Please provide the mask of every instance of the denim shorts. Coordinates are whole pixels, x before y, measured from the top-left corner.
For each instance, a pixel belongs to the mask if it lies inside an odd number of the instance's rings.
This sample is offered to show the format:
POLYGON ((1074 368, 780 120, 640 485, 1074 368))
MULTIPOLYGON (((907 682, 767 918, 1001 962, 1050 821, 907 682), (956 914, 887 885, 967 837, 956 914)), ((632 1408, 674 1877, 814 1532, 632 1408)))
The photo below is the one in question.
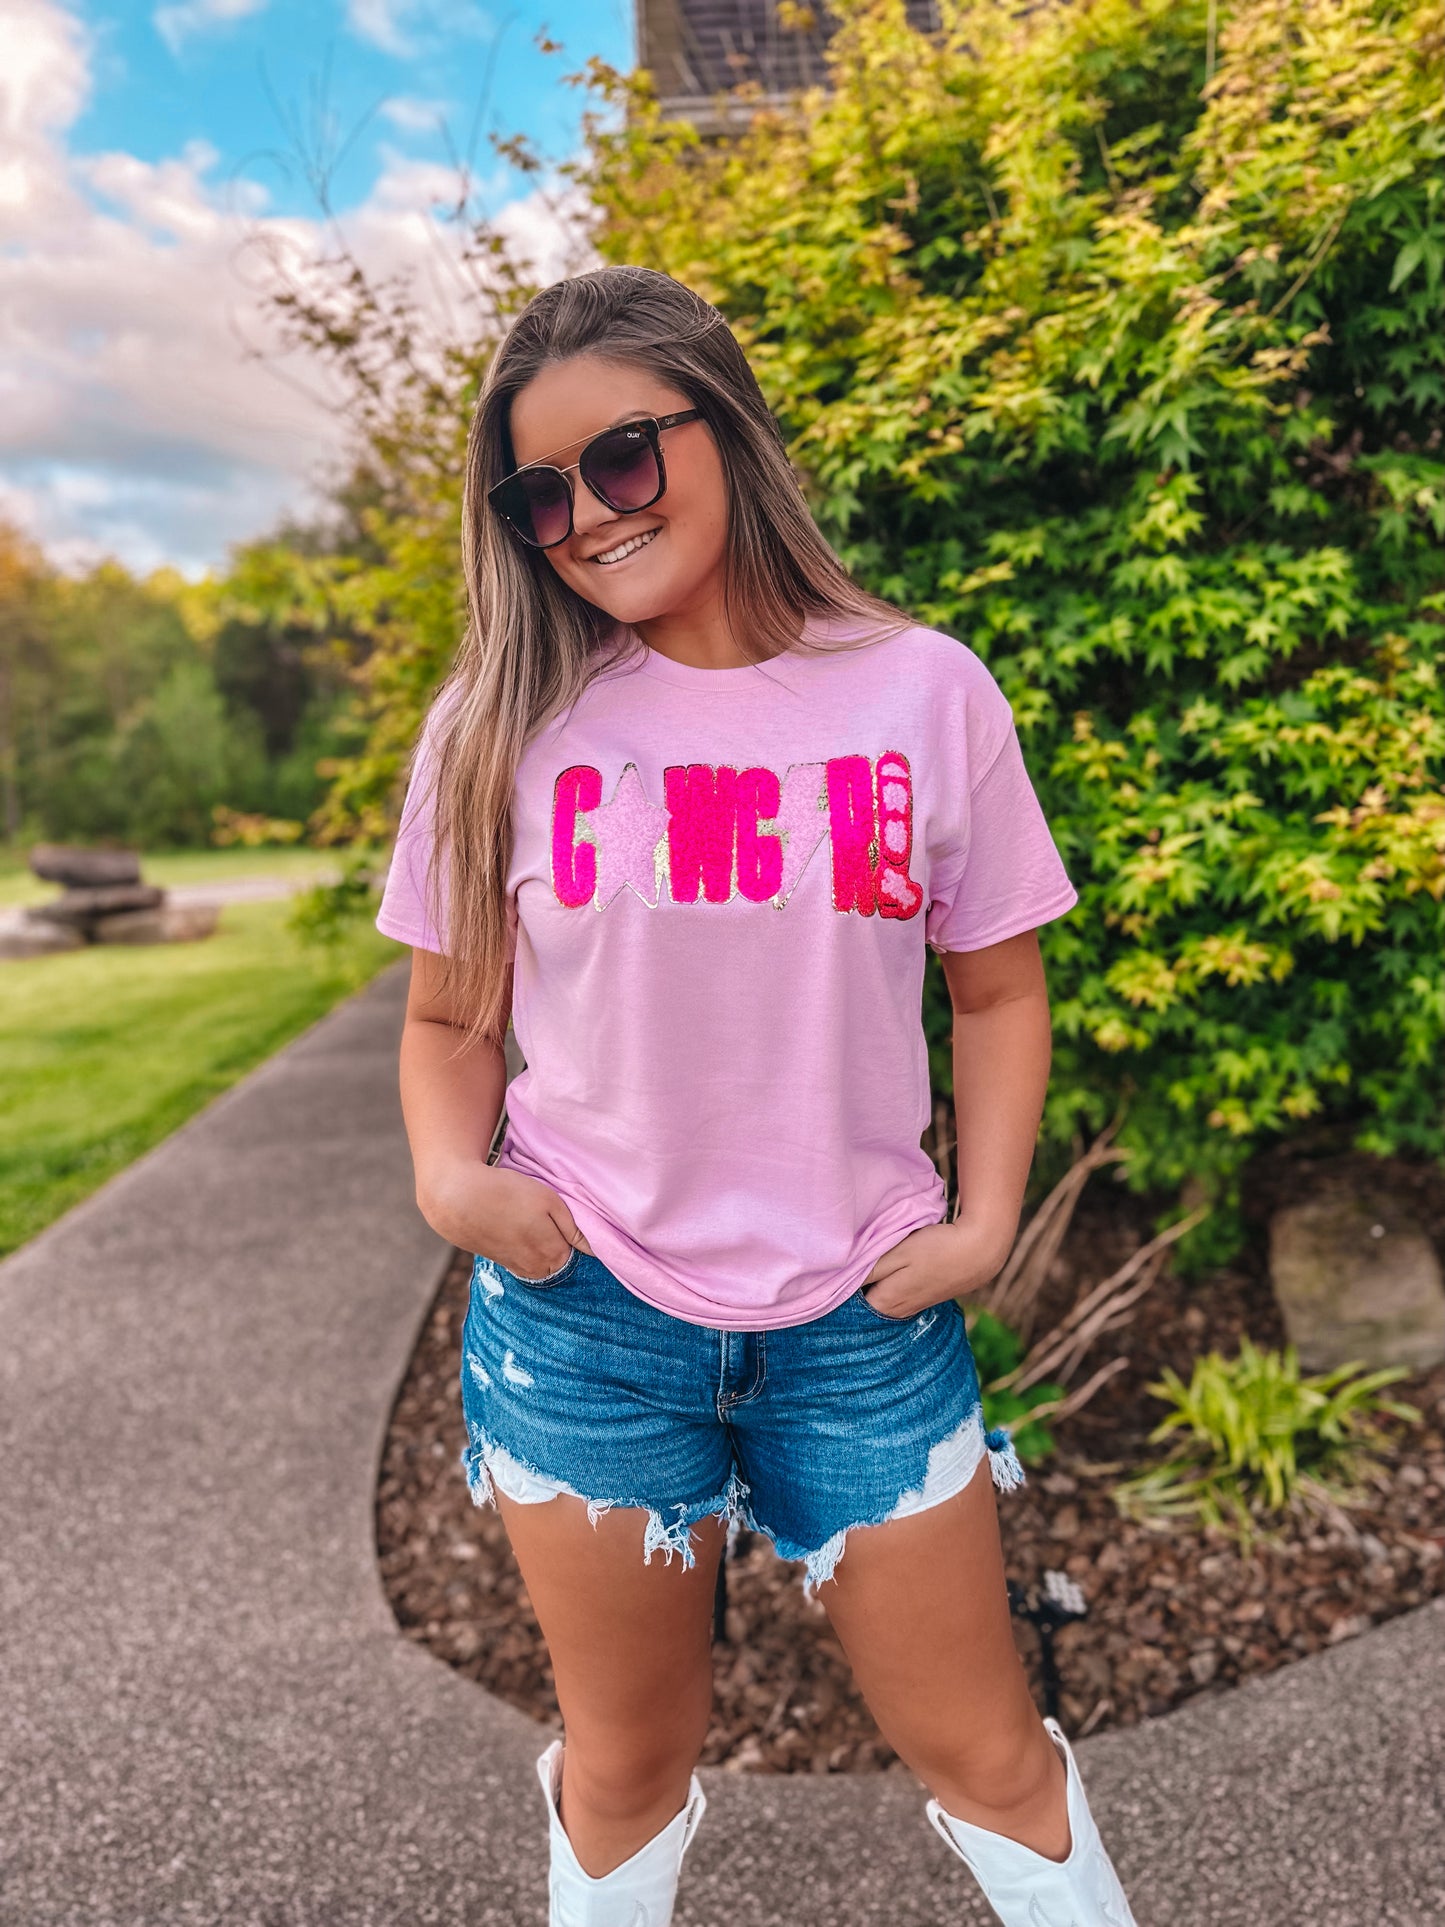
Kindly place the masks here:
POLYGON ((950 1299, 902 1319, 874 1310, 860 1288, 831 1311, 804 1324, 755 1332, 712 1328, 676 1318, 636 1296, 599 1258, 576 1247, 558 1272, 530 1281, 476 1255, 462 1337, 461 1388, 468 1442, 461 1456, 474 1503, 495 1503, 494 1487, 522 1502, 549 1500, 560 1492, 585 1498, 591 1523, 612 1506, 646 1508, 643 1561, 657 1548, 695 1564, 690 1524, 713 1513, 767 1536, 782 1559, 805 1562, 804 1596, 831 1577, 851 1526, 879 1523, 936 1505, 966 1487, 986 1454, 999 1487, 1021 1484, 1023 1475, 1006 1432, 985 1432, 979 1383, 962 1309, 950 1299))

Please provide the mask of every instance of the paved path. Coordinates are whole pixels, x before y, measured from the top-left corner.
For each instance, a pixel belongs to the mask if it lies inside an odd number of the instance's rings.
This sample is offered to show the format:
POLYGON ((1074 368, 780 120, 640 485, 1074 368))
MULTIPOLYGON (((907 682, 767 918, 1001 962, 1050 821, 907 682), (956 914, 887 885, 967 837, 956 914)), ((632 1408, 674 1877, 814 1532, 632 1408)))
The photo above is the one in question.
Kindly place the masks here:
MULTIPOLYGON (((0 1923, 22 1927, 543 1927, 546 1829, 532 1764, 548 1735, 398 1635, 379 1585, 373 1553, 373 1481, 392 1399, 449 1252, 415 1211, 394 1073, 406 967, 391 969, 0 1266, 0 1923)), ((1431 1609, 1265 1681, 1080 1748, 1095 1805, 1130 1883, 1142 1927, 1422 1927, 1445 1918, 1445 1610, 1431 1609)), ((747 1776, 704 1769, 710 1809, 689 1854, 675 1927, 974 1927, 986 1920, 965 1873, 923 1821, 922 1796, 906 1776, 747 1776)))
POLYGON ((216 879, 212 881, 166 886, 167 901, 178 904, 228 904, 281 899, 300 892, 319 882, 336 880, 337 872, 327 871, 305 876, 278 874, 216 879))
MULTIPOLYGON (((197 903, 224 904, 281 899, 308 889, 317 883, 338 881, 342 872, 330 867, 306 874, 286 873, 228 878, 220 877, 210 881, 167 886, 167 900, 179 904, 197 903)), ((384 888, 390 860, 373 868, 372 877, 378 893, 384 888)))
MULTIPOLYGON (((339 880, 340 872, 332 867, 303 875, 296 872, 234 877, 219 876, 207 881, 165 886, 166 901, 177 905, 241 903, 282 899, 311 887, 314 883, 339 880)), ((23 927, 26 921, 22 905, 0 909, 0 928, 16 925, 23 927)), ((376 889, 385 887, 386 867, 379 867, 373 873, 376 889)))

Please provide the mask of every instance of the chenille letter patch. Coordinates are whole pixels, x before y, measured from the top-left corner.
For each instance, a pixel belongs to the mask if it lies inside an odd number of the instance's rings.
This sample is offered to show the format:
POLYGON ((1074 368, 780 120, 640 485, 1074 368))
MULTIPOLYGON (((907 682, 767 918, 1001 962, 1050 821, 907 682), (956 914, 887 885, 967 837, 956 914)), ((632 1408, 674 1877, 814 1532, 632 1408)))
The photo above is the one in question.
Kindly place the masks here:
POLYGON ((625 885, 650 906, 730 902, 734 897, 783 908, 820 845, 829 843, 833 909, 907 920, 919 910, 924 891, 908 872, 912 853, 912 781, 907 758, 895 750, 872 759, 860 754, 790 765, 782 777, 766 767, 735 768, 698 763, 666 766, 662 802, 650 800, 635 763, 627 763, 605 805, 601 771, 586 763, 573 764, 559 773, 553 789, 551 878, 559 903, 605 910, 625 885))

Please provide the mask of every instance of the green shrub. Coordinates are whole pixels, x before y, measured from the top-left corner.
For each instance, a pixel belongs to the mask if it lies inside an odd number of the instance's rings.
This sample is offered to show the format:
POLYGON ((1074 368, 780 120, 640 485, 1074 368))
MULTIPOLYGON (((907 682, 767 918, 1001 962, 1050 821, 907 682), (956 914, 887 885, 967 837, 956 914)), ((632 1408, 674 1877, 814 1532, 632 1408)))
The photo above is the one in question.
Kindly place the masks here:
POLYGON ((342 855, 339 874, 335 881, 318 883, 294 894, 285 919, 287 928, 320 956, 336 959, 358 928, 372 924, 381 900, 376 881, 377 859, 373 853, 352 851, 342 855))
POLYGON ((1019 1335, 1000 1318, 982 1308, 967 1312, 969 1335, 982 1391, 985 1426, 991 1430, 1000 1426, 1009 1430, 1017 1455, 1023 1464, 1037 1463, 1055 1450, 1054 1436, 1045 1420, 1029 1421, 1027 1415, 1034 1409, 1063 1398, 1063 1388, 1045 1382, 1018 1393, 997 1387, 993 1382, 1013 1371, 1023 1359, 1024 1345, 1019 1335))
POLYGON ((1150 1435, 1151 1443, 1184 1434, 1184 1446, 1174 1457, 1123 1482, 1115 1491, 1122 1511, 1163 1518, 1190 1518, 1253 1538, 1260 1520, 1275 1518, 1299 1504, 1350 1503, 1374 1465, 1372 1450, 1385 1440, 1384 1415, 1419 1421, 1415 1407, 1380 1396, 1381 1388, 1407 1375, 1401 1367, 1363 1373, 1360 1364, 1348 1364, 1323 1374, 1302 1378, 1295 1349, 1259 1351, 1246 1337, 1235 1360, 1214 1352, 1196 1361, 1187 1386, 1170 1368, 1147 1389, 1174 1407, 1150 1435))
MULTIPOLYGON (((818 521, 859 577, 982 654, 1010 697, 1031 771, 1082 903, 1043 935, 1056 1035, 1040 1179, 1125 1105, 1130 1186, 1173 1199, 1192 1180, 1218 1207, 1175 1253, 1182 1276, 1221 1261, 1242 1239, 1238 1175, 1254 1148, 1304 1125, 1376 1155, 1445 1156, 1445 1124, 1433 1072, 1445 1043, 1445 691, 1439 671, 1445 603, 1445 115, 1438 6, 1395 0, 1077 0, 941 0, 942 39, 914 34, 898 0, 839 0, 828 91, 714 146, 662 115, 639 77, 612 83, 630 109, 623 131, 598 133, 587 185, 605 215, 595 239, 606 259, 648 261, 699 287, 728 314, 784 427, 818 521)), ((932 959, 926 1020, 936 1088, 951 1088, 948 992, 932 959)))

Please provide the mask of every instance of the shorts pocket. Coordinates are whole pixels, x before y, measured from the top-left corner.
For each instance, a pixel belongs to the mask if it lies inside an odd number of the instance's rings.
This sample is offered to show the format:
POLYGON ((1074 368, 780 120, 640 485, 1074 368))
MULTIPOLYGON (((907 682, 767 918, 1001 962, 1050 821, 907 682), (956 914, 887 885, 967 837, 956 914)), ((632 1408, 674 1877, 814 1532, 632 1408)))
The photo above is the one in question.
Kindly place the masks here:
POLYGON ((898 1325, 909 1324, 922 1313, 917 1313, 899 1317, 877 1310, 865 1295, 864 1288, 861 1284, 853 1295, 855 1301, 870 1315, 881 1322, 898 1325))
POLYGON ((579 1246, 573 1246, 562 1266, 552 1273, 539 1278, 528 1278, 499 1264, 495 1267, 506 1277, 524 1286, 535 1288, 548 1288, 564 1282, 570 1275, 584 1254, 579 1246))

